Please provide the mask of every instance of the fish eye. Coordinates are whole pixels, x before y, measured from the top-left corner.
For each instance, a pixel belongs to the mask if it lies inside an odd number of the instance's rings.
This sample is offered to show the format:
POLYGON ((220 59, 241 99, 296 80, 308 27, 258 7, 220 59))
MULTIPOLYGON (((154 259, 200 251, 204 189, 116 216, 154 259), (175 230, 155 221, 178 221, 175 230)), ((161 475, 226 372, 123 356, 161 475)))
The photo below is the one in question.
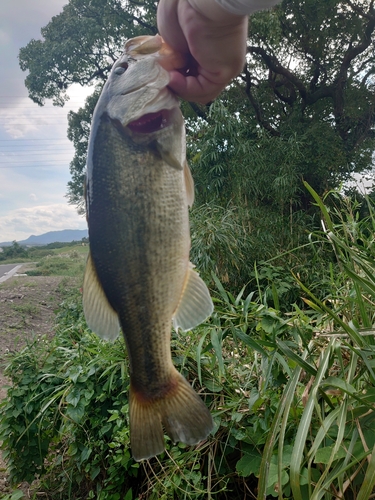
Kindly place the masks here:
POLYGON ((115 74, 120 75, 121 75, 126 71, 128 67, 128 63, 126 62, 122 62, 114 69, 115 74))

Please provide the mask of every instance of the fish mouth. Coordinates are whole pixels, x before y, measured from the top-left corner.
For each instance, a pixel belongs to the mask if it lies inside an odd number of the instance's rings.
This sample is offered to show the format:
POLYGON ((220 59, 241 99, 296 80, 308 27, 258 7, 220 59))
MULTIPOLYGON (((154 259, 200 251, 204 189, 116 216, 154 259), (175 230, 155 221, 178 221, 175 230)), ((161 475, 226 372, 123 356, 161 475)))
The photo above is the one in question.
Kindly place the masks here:
POLYGON ((163 129, 167 127, 171 124, 170 114, 172 114, 170 110, 163 109, 157 112, 148 113, 133 121, 126 126, 134 133, 139 134, 149 134, 163 129))

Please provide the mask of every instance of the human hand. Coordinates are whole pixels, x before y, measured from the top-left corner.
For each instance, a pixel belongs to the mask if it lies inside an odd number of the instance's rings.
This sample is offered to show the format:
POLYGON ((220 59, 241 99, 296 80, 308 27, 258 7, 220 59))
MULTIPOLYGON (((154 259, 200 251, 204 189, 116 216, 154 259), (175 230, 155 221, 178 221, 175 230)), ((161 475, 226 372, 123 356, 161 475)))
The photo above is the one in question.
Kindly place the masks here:
POLYGON ((242 69, 245 61, 248 16, 240 16, 229 13, 221 7, 213 0, 160 0, 158 8, 157 18, 159 33, 172 48, 186 57, 189 61, 188 72, 182 72, 177 69, 171 70, 169 87, 178 95, 185 100, 207 103, 217 97, 220 93, 242 69))

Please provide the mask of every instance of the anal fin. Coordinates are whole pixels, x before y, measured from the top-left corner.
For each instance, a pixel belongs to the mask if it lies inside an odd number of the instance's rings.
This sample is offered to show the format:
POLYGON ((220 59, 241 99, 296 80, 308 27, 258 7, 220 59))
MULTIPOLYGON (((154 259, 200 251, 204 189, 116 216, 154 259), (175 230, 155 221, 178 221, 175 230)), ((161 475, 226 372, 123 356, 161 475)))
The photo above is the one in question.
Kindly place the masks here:
POLYGON ((120 327, 117 313, 111 306, 107 299, 100 283, 90 254, 89 255, 87 261, 84 277, 83 288, 83 309, 87 324, 92 331, 102 338, 106 340, 114 341, 119 336, 120 327))
POLYGON ((173 317, 173 325, 175 329, 180 328, 184 331, 189 330, 197 326, 208 318, 212 313, 214 308, 209 291, 205 283, 199 276, 197 272, 193 270, 193 265, 190 263, 186 277, 181 299, 173 317))

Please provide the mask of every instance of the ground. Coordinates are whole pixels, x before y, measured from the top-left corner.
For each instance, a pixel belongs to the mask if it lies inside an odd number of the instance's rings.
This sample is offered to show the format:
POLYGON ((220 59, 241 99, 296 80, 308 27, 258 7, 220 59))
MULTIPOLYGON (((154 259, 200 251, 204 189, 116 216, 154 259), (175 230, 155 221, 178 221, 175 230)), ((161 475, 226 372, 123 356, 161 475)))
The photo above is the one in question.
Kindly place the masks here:
MULTIPOLYGON (((37 336, 54 335, 55 312, 61 300, 62 288, 67 281, 65 277, 53 276, 15 276, 0 284, 0 399, 6 398, 6 388, 4 388, 8 382, 4 376, 3 370, 6 363, 6 353, 13 350, 20 350, 28 340, 37 336)), ((12 491, 7 482, 6 469, 5 465, 0 456, 0 498, 12 491)), ((29 486, 26 482, 18 486, 25 494, 24 498, 30 498, 29 486)), ((32 266, 27 264, 17 272, 21 274, 32 266)))

